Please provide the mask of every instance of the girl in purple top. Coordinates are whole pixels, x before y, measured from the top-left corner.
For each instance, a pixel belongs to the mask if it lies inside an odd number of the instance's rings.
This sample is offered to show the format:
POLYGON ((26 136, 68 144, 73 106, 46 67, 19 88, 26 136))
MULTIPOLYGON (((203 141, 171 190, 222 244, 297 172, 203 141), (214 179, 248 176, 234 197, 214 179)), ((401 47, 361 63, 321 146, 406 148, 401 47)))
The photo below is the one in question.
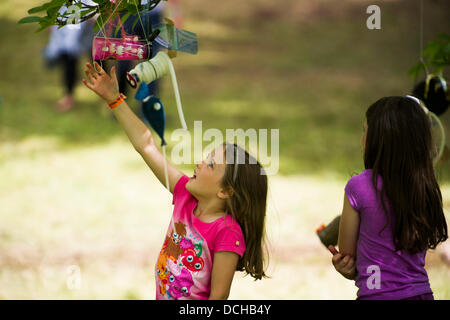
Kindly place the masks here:
POLYGON ((433 169, 433 146, 429 119, 424 108, 413 98, 405 97, 386 97, 377 101, 367 110, 362 141, 365 169, 361 174, 352 177, 346 185, 343 210, 339 232, 339 252, 331 245, 329 249, 333 255, 332 262, 337 271, 348 279, 355 280, 358 291, 358 299, 433 299, 427 273, 424 267, 427 249, 433 249, 448 238, 447 226, 442 206, 442 197, 433 169))

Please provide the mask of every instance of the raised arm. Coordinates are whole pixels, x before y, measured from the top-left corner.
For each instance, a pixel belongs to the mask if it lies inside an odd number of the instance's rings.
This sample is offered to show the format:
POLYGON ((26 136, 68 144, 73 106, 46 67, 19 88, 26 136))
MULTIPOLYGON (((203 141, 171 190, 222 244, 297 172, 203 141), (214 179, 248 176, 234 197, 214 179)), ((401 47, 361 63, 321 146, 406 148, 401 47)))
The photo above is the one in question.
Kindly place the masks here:
MULTIPOLYGON (((112 110, 128 137, 134 148, 141 156, 162 184, 165 186, 164 161, 167 161, 170 190, 172 193, 176 183, 183 174, 166 160, 157 147, 150 130, 134 113, 125 101, 112 110)), ((114 65, 111 69, 111 77, 95 62, 95 70, 90 63, 86 64, 85 72, 89 80, 83 79, 84 84, 107 102, 114 101, 119 95, 119 88, 114 65)))

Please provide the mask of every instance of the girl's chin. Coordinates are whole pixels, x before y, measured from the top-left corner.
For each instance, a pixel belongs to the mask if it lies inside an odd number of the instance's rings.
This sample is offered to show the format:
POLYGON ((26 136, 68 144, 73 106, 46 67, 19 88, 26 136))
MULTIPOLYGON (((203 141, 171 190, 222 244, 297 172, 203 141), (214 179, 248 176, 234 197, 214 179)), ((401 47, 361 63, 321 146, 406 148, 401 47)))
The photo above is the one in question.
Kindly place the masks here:
POLYGON ((192 185, 192 182, 196 179, 192 179, 190 178, 188 182, 186 184, 186 190, 192 194, 193 196, 195 192, 195 185, 192 185))

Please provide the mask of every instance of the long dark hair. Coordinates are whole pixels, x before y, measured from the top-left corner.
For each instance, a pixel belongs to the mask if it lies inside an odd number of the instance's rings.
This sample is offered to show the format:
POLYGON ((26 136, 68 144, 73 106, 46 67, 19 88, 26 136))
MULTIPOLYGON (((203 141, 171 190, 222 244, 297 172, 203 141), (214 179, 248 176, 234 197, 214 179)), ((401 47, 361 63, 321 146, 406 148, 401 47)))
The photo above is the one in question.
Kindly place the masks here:
POLYGON ((384 97, 369 107, 366 113, 367 131, 364 155, 365 169, 372 169, 372 180, 373 186, 377 191, 387 218, 386 227, 389 223, 392 228, 394 244, 397 250, 403 250, 412 253, 422 252, 428 248, 433 249, 441 242, 445 241, 448 237, 447 227, 443 210, 442 197, 440 189, 436 179, 433 167, 433 148, 430 121, 422 107, 413 99, 405 97, 384 97), (377 176, 382 177, 382 186, 380 191, 377 187, 377 176))
POLYGON ((225 211, 230 213, 240 225, 244 235, 246 247, 243 257, 239 261, 237 270, 244 271, 252 276, 256 280, 267 277, 264 271, 266 259, 268 257, 267 250, 265 243, 265 224, 268 184, 266 175, 263 168, 257 160, 253 157, 244 149, 235 144, 224 143, 224 153, 227 157, 225 172, 222 181, 222 187, 231 191, 231 197, 227 198, 225 211))

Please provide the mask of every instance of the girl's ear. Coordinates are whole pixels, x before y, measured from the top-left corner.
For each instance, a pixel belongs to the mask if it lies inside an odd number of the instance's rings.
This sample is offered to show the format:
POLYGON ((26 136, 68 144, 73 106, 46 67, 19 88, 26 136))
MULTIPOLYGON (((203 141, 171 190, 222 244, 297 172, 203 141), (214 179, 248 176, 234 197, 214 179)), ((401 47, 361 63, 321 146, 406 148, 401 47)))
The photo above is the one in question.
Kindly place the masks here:
POLYGON ((226 188, 228 189, 222 188, 220 188, 217 194, 218 197, 223 200, 227 199, 232 197, 234 193, 234 190, 231 188, 226 188))

